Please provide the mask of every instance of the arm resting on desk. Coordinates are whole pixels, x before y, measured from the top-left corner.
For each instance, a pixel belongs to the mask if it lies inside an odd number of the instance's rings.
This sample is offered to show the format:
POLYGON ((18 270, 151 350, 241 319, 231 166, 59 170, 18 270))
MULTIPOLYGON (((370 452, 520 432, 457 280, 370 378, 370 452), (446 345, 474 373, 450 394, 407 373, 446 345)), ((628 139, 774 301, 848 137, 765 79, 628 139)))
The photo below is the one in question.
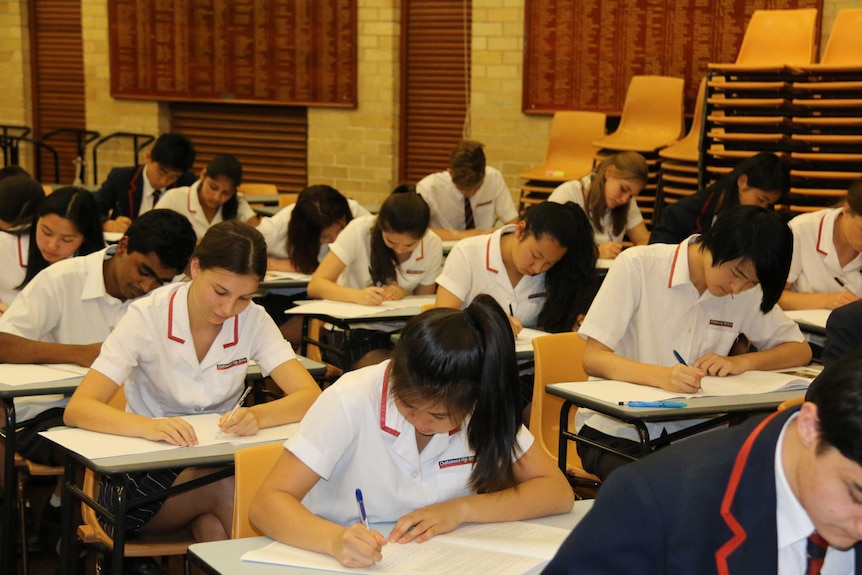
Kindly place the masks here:
POLYGON ((308 295, 314 298, 323 299, 368 305, 379 305, 383 300, 383 288, 372 286, 361 290, 336 284, 337 279, 346 266, 334 253, 329 252, 312 276, 307 291, 308 295))
POLYGON ((804 293, 790 290, 791 284, 787 284, 778 302, 779 306, 784 310, 821 309, 827 309, 831 310, 853 302, 860 299, 852 293, 846 290, 842 290, 828 293, 804 293))
MULTIPOLYGON (((260 429, 298 421, 303 417, 310 406, 320 394, 320 388, 308 372, 296 358, 283 363, 274 369, 269 375, 286 395, 278 400, 255 405, 248 409, 254 416, 260 429)), ((245 435, 226 426, 222 431, 245 435)))
POLYGON ((752 370, 771 370, 808 365, 812 357, 812 352, 810 346, 807 342, 784 342, 766 350, 747 353, 731 356, 723 356, 711 353, 695 360, 694 365, 710 375, 722 376, 739 374, 752 370))
POLYGON ((22 363, 26 364, 43 363, 71 363, 85 367, 89 367, 98 356, 101 348, 101 343, 77 345, 44 342, 32 340, 8 333, 0 333, 0 363, 22 363))
POLYGON ((267 261, 267 270, 275 271, 298 272, 301 270, 296 269, 291 259, 271 256, 268 256, 267 261))

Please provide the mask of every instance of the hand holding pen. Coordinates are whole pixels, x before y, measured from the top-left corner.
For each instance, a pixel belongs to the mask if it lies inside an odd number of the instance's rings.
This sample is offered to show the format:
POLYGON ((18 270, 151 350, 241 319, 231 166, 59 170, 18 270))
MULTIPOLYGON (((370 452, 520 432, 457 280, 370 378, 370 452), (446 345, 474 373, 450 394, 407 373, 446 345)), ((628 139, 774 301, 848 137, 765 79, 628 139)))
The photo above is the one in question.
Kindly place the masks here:
POLYGON ((669 368, 668 378, 664 385, 659 386, 662 388, 669 391, 685 393, 695 393, 701 388, 701 379, 705 374, 702 370, 689 366, 677 350, 672 351, 678 362, 675 366, 669 368))
POLYGON ((258 430, 256 417, 249 412, 247 417, 236 418, 237 414, 253 387, 247 386, 244 391, 232 409, 219 420, 219 429, 216 438, 218 438, 224 433, 233 433, 237 435, 254 435, 258 430), (249 419, 253 421, 253 425, 249 424, 249 419))
POLYGON ((508 318, 514 335, 517 338, 519 334, 523 329, 523 325, 519 319, 515 317, 512 305, 510 301, 508 305, 509 314, 508 318))
POLYGON ((369 528, 361 489, 356 489, 355 493, 360 522, 343 529, 339 538, 333 544, 333 556, 346 567, 369 567, 383 559, 382 548, 387 542, 386 538, 380 533, 369 528))
POLYGON ((830 309, 834 309, 853 302, 859 299, 857 295, 851 290, 841 278, 834 276, 833 279, 843 290, 832 294, 827 307, 830 309))

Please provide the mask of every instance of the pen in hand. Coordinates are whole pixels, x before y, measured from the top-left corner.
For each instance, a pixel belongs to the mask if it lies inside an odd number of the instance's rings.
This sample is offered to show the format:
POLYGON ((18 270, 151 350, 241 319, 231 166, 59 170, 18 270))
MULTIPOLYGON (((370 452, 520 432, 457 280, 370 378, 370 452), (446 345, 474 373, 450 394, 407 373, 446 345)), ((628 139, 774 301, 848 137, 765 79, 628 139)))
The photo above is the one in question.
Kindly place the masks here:
POLYGON ((856 295, 853 291, 848 288, 845 282, 835 275, 833 278, 838 285, 845 291, 849 293, 855 297, 856 295))
MULTIPOLYGON (((223 420, 225 424, 232 419, 232 418, 240 408, 251 391, 253 387, 247 386, 245 390, 238 400, 234 406, 223 420)), ((216 438, 220 438, 223 432, 220 428, 216 435, 216 438)))
POLYGON ((678 351, 674 349, 673 353, 675 357, 680 364, 684 366, 688 366, 687 362, 683 359, 681 355, 678 351))
POLYGON ((369 526, 367 516, 364 505, 363 495, 362 494, 361 489, 357 488, 355 491, 355 495, 358 508, 359 512, 360 520, 366 529, 370 529, 369 526))

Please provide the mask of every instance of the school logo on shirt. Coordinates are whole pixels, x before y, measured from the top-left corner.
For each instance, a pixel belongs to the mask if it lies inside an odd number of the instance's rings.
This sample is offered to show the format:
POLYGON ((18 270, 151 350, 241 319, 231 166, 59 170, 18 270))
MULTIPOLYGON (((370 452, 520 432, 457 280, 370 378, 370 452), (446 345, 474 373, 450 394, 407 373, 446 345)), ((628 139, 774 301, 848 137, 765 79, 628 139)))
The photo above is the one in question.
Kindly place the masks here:
POLYGON ((475 208, 478 208, 490 205, 492 204, 493 200, 488 200, 488 201, 480 203, 475 206, 475 208))
POLYGON ((725 328, 729 329, 733 328, 733 322, 726 321, 722 320, 711 319, 708 324, 712 327, 725 328))
POLYGON ((537 292, 539 293, 530 294, 527 299, 545 298, 548 296, 547 292, 537 292))
POLYGON ((438 465, 440 469, 445 469, 451 467, 462 465, 472 465, 475 459, 475 455, 471 455, 458 458, 451 459, 439 461, 438 465))
POLYGON ((218 371, 227 370, 236 366, 242 365, 246 365, 248 362, 248 358, 240 358, 225 364, 217 364, 216 367, 218 371))
POLYGON ((407 269, 404 273, 409 275, 411 274, 416 275, 420 275, 425 273, 425 271, 424 270, 407 269))

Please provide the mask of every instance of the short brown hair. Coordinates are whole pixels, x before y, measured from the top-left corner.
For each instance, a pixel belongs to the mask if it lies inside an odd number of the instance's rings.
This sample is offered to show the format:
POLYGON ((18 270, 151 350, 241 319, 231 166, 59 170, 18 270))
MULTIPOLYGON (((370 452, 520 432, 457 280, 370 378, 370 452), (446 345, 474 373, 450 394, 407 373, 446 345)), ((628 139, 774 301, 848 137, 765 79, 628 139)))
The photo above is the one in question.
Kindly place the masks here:
POLYGON ((470 190, 480 185, 485 175, 486 161, 482 143, 476 141, 464 140, 457 145, 451 152, 449 165, 453 182, 459 190, 470 190))

